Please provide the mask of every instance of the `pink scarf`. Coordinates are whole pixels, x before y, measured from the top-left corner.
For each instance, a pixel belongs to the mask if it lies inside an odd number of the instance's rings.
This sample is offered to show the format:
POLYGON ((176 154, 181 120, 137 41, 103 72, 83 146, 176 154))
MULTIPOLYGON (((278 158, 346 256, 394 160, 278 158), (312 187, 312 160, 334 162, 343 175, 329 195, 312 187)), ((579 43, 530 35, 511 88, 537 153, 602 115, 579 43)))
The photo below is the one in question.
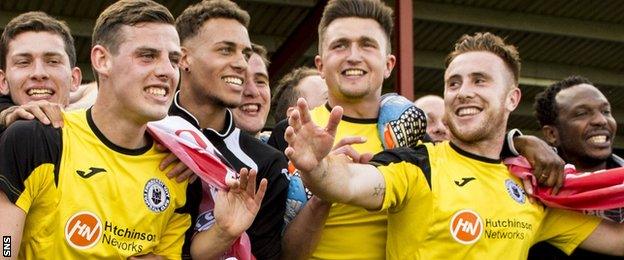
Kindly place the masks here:
MULTIPOLYGON (((154 139, 164 145, 197 175, 202 179, 203 192, 204 196, 200 208, 201 212, 210 211, 214 210, 214 191, 221 189, 227 190, 226 178, 235 178, 239 175, 232 169, 227 161, 201 132, 187 121, 177 116, 169 116, 161 120, 148 123, 148 131, 154 139)), ((235 257, 241 260, 254 260, 255 258, 251 252, 251 248, 249 236, 244 232, 234 243, 230 249, 230 251, 226 253, 226 257, 235 257)))
POLYGON ((552 188, 539 186, 535 177, 532 173, 532 167, 524 157, 520 157, 509 158, 504 161, 511 173, 522 179, 527 179, 531 182, 534 192, 533 196, 549 207, 561 208, 582 211, 587 214, 594 215, 620 223, 624 222, 624 167, 610 169, 593 172, 577 173, 573 165, 566 165, 565 171, 565 181, 563 186, 557 195, 551 195, 552 188))

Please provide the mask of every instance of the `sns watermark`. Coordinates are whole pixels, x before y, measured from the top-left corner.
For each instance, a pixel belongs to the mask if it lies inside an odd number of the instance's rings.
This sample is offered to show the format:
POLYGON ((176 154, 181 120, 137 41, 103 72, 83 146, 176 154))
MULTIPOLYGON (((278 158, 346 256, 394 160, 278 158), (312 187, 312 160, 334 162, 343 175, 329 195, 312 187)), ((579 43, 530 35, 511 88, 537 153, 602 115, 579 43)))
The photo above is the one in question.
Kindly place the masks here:
POLYGON ((3 243, 2 249, 2 253, 3 257, 11 257, 11 236, 3 236, 2 239, 2 245, 3 243))

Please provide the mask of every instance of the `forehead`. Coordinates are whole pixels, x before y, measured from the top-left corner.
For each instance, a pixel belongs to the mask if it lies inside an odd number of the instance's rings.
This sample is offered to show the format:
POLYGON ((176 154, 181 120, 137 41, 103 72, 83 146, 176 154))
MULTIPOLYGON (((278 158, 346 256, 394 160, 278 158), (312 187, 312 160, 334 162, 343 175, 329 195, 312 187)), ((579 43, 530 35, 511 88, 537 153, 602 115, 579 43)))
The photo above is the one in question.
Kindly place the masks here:
POLYGON ((9 41, 8 48, 8 56, 23 54, 36 54, 54 52, 67 56, 65 49, 65 44, 61 36, 55 33, 47 32, 35 32, 31 31, 21 33, 9 41))
POLYGON ((561 90, 555 97, 558 107, 563 108, 572 108, 585 105, 587 106, 602 105, 609 103, 606 97, 595 87, 591 85, 587 84, 580 84, 561 90))
POLYGON ((454 58, 452 62, 449 65, 445 72, 445 79, 455 76, 467 76, 474 73, 483 73, 491 75, 495 75, 506 72, 506 76, 511 78, 513 77, 507 68, 503 60, 493 53, 481 51, 474 51, 461 54, 454 58))
POLYGON ((128 48, 133 49, 139 46, 163 50, 170 52, 180 52, 180 46, 178 34, 173 25, 164 23, 140 23, 132 26, 124 25, 120 28, 120 37, 123 41, 120 45, 120 49, 128 48))
POLYGON ((385 44, 386 42, 385 34, 380 24, 376 20, 368 18, 349 17, 345 18, 339 18, 332 21, 327 28, 324 35, 324 43, 329 43, 339 39, 347 39, 356 40, 362 37, 368 37, 376 40, 381 44, 385 44))
POLYGON ((247 29, 241 23, 234 19, 218 18, 212 18, 203 23, 195 38, 203 44, 212 44, 220 42, 232 42, 238 45, 246 47, 250 47, 251 45, 247 29))
POLYGON ((268 75, 267 67, 266 66, 262 59, 259 55, 254 53, 250 57, 250 58, 248 62, 248 72, 253 75, 256 74, 261 74, 268 75))

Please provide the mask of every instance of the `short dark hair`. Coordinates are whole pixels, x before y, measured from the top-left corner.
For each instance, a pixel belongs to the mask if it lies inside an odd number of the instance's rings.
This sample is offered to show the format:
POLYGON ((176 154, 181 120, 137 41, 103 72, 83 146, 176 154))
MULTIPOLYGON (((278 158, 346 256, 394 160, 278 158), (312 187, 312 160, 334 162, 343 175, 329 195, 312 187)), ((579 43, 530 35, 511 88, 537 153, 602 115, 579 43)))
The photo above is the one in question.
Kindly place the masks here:
POLYGON ((319 47, 319 53, 321 52, 323 37, 329 25, 335 20, 341 18, 355 17, 360 18, 367 18, 372 19, 379 23, 385 34, 387 42, 387 52, 390 53, 391 49, 391 37, 394 25, 393 18, 393 10, 385 4, 379 0, 330 0, 325 7, 318 29, 319 47))
POLYGON ((273 116, 276 123, 286 118, 286 113, 289 107, 295 105, 297 100, 301 95, 300 91, 295 88, 304 78, 321 74, 317 70, 309 67, 299 67, 290 72, 280 79, 274 92, 271 105, 275 110, 273 116))
POLYGON ((558 108, 556 102, 556 97, 559 92, 565 89, 582 84, 594 85, 593 83, 583 76, 573 75, 551 85, 546 89, 535 96, 534 109, 534 113, 541 127, 548 125, 555 125, 558 115, 558 108))
POLYGON ((512 73, 514 77, 514 83, 518 83, 521 66, 520 56, 516 47, 505 43, 503 39, 498 36, 488 32, 479 32, 472 35, 463 35, 455 44, 454 50, 446 57, 445 67, 448 68, 449 64, 458 56, 465 53, 479 51, 489 52, 494 54, 501 58, 512 73))
POLYGON ((268 53, 267 49, 263 46, 259 44, 252 43, 251 45, 252 49, 252 52, 260 56, 260 57, 264 63, 268 70, 268 68, 269 64, 270 66, 270 61, 268 57, 268 53))
POLYGON ((119 33, 120 29, 123 25, 133 26, 140 23, 161 23, 173 25, 175 20, 167 8, 162 5, 150 0, 121 0, 111 5, 102 12, 96 21, 92 36, 92 46, 101 45, 105 47, 114 54, 118 51, 118 47, 122 43, 124 39, 120 37, 119 33))
POLYGON ((9 42, 22 33, 29 32, 47 32, 59 35, 63 40, 65 47, 65 51, 69 58, 70 67, 75 67, 76 61, 76 53, 74 44, 74 40, 66 23, 56 19, 43 12, 36 11, 24 13, 12 19, 5 27, 0 40, 0 67, 2 70, 6 70, 7 63, 6 62, 8 52, 9 42))
POLYGON ((182 43, 196 35, 204 23, 210 19, 219 18, 233 19, 241 23, 244 27, 248 27, 250 19, 249 14, 235 3, 228 0, 205 0, 188 7, 176 18, 176 28, 179 34, 181 42, 182 43))

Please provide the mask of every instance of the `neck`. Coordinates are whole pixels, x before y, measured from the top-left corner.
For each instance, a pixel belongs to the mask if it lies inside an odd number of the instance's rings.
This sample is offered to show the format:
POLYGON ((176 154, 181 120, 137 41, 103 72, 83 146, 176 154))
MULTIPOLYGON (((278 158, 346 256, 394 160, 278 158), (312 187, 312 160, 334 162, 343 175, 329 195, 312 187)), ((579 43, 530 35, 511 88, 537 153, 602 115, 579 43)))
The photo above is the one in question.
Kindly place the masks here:
POLYGON ((353 118, 377 118, 378 116, 380 105, 380 96, 376 96, 371 98, 353 99, 355 100, 343 99, 339 98, 330 96, 328 100, 330 107, 341 106, 343 109, 343 115, 353 118))
POLYGON ((504 131, 500 131, 491 137, 479 141, 469 142, 463 141, 451 134, 450 138, 451 142, 461 149, 465 151, 479 156, 488 158, 496 160, 499 160, 504 141, 505 133, 504 131))
POLYGON ((109 105, 103 102, 96 102, 91 110, 91 115, 94 123, 102 134, 111 142, 116 145, 128 149, 138 149, 144 147, 148 144, 148 138, 146 134, 146 122, 141 122, 139 118, 133 117, 126 111, 109 105))
POLYGON ((560 155, 565 162, 573 164, 575 167, 577 172, 592 172, 600 170, 605 170, 607 166, 607 159, 603 160, 585 157, 586 158, 574 157, 576 156, 566 154, 562 149, 558 149, 560 155))
POLYGON ((201 129, 210 128, 221 132, 225 126, 226 107, 216 105, 210 100, 205 100, 207 99, 200 100, 200 95, 195 95, 186 89, 188 88, 181 87, 179 105, 191 113, 198 121, 201 129))

